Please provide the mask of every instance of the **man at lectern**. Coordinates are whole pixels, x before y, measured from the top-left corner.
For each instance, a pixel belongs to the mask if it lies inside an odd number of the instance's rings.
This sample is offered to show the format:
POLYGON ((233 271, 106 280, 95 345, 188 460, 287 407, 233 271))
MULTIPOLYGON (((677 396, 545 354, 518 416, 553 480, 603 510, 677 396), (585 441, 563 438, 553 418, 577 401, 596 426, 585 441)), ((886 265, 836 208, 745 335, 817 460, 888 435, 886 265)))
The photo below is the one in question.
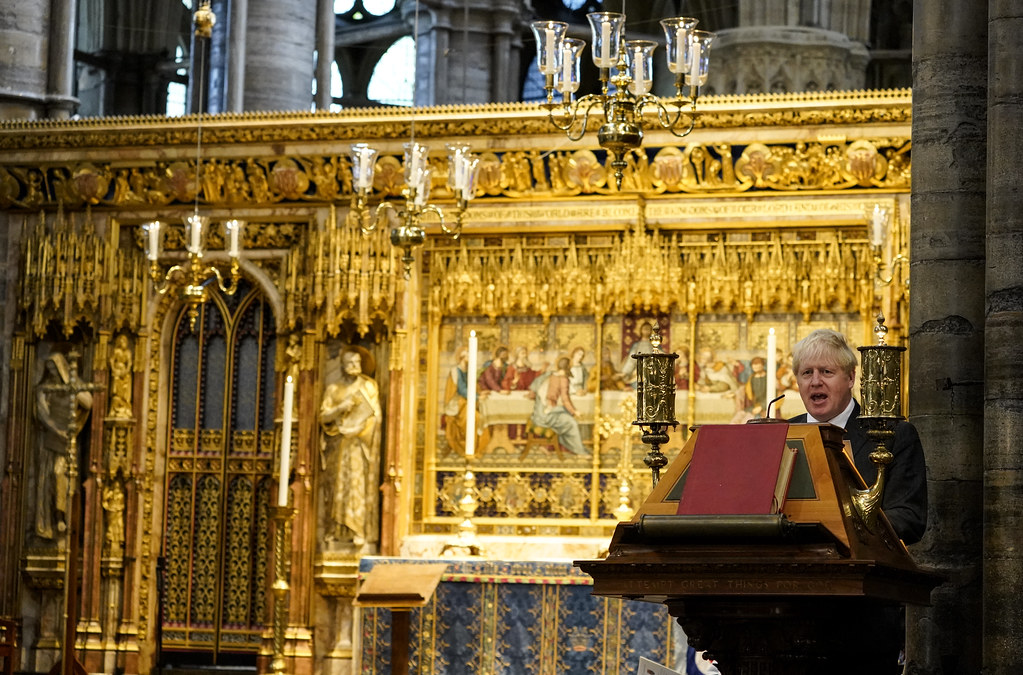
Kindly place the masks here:
MULTIPOLYGON (((808 414, 790 418, 790 422, 830 423, 845 429, 845 439, 850 441, 855 466, 869 487, 876 480, 877 468, 868 456, 874 448, 857 419, 860 412, 860 405, 852 396, 856 376, 857 358, 842 334, 830 329, 817 329, 795 345, 792 358, 800 395, 808 414)), ((882 507, 897 534, 908 545, 921 539, 926 528, 927 510, 927 496, 924 454, 917 430, 906 420, 896 424, 894 440, 889 448, 894 458, 888 469, 882 507)))

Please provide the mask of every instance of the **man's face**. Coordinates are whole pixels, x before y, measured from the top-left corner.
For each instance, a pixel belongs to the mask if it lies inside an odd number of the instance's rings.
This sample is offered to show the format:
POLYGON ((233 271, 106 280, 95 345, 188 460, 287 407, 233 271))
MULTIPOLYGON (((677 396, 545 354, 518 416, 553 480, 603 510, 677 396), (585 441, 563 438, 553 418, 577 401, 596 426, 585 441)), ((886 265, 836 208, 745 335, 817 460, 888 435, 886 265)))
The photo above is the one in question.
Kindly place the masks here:
POLYGON ((824 356, 819 356, 801 363, 797 379, 800 396, 808 413, 819 421, 828 421, 843 411, 848 405, 852 397, 852 390, 855 380, 855 372, 847 374, 835 361, 824 356))
POLYGON ((361 374, 361 358, 358 353, 353 352, 349 352, 342 357, 342 363, 344 372, 349 375, 356 375, 361 374))

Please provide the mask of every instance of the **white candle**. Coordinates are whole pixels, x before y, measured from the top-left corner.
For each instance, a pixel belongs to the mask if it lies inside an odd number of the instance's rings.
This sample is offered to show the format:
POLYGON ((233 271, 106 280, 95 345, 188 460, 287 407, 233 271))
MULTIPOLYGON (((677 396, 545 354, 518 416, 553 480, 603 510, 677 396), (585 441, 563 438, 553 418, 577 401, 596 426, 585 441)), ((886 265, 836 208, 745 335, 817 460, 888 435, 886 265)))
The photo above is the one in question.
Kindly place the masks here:
POLYGON ((283 418, 280 457, 280 474, 278 490, 278 505, 284 507, 288 505, 288 500, 290 465, 290 452, 292 428, 292 411, 294 395, 294 382, 291 376, 287 376, 284 387, 283 418))
POLYGON ((634 49, 633 58, 635 65, 635 76, 636 90, 635 94, 639 95, 641 91, 643 94, 643 80, 645 79, 644 66, 644 54, 641 48, 634 49))
POLYGON ((413 174, 418 176, 422 174, 425 168, 424 163, 425 147, 418 144, 413 144, 412 163, 412 170, 413 174))
POLYGON ((455 170, 454 184, 456 190, 464 192, 466 188, 466 182, 467 164, 468 160, 463 150, 460 148, 455 151, 455 160, 454 164, 455 170))
POLYGON ((241 222, 233 219, 226 222, 230 234, 229 239, 229 253, 230 257, 238 257, 240 252, 240 238, 241 222))
POLYGON ((567 92, 571 93, 575 89, 572 89, 572 81, 573 59, 572 53, 570 49, 566 48, 562 50, 562 61, 561 88, 562 92, 567 92))
POLYGON ((371 187, 374 166, 373 165, 373 157, 374 153, 372 149, 368 147, 364 147, 360 149, 360 163, 358 189, 366 189, 371 187))
POLYGON ((675 69, 677 73, 683 73, 685 69, 685 61, 684 61, 686 41, 687 38, 686 33, 683 28, 680 27, 676 29, 676 47, 677 45, 675 64, 675 69))
POLYGON ((425 207, 428 201, 431 187, 431 170, 423 170, 417 174, 413 181, 416 191, 414 202, 419 208, 425 207))
POLYGON ((466 430, 465 453, 467 457, 474 456, 476 436, 475 424, 476 400, 476 378, 478 339, 475 331, 470 331, 468 346, 467 386, 466 421, 466 430))
POLYGON ((548 72, 552 72, 556 70, 556 61, 557 57, 555 35, 555 31, 551 28, 545 28, 545 48, 546 64, 548 72))
POLYGON ((474 197, 474 175, 480 158, 470 155, 466 155, 464 165, 464 175, 463 198, 471 201, 474 197))
POLYGON ((601 21, 601 36, 600 59, 603 64, 601 67, 609 68, 613 64, 609 64, 611 53, 610 37, 611 33, 611 25, 609 21, 601 21))
POLYGON ((190 229, 190 251, 194 253, 198 253, 200 249, 201 221, 198 216, 193 216, 189 219, 190 229))
POLYGON ((148 239, 149 243, 147 255, 150 261, 157 261, 159 254, 159 243, 160 227, 161 223, 158 221, 152 221, 147 225, 148 233, 148 239))
MULTIPOLYGON (((767 374, 766 403, 769 405, 772 400, 776 397, 777 381, 777 360, 776 355, 777 351, 776 334, 774 328, 770 328, 767 340, 767 374)), ((765 416, 767 411, 765 409, 765 416)))
POLYGON ((871 244, 876 247, 882 246, 885 238, 885 229, 886 211, 879 206, 875 204, 872 217, 871 244))
POLYGON ((694 40, 691 47, 690 79, 689 83, 694 93, 699 84, 700 67, 701 53, 701 47, 699 42, 694 40))

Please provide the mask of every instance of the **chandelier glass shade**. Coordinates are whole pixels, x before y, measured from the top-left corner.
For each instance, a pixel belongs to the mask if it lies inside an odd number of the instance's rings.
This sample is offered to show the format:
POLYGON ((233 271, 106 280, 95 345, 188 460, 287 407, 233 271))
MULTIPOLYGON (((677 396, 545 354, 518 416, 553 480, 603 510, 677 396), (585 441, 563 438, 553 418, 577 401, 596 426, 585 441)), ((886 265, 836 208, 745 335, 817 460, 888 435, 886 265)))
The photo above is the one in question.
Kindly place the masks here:
POLYGON ((544 104, 552 124, 566 133, 572 141, 581 139, 588 129, 591 114, 596 108, 603 118, 598 134, 599 145, 610 153, 617 187, 621 189, 627 154, 642 144, 644 115, 647 110, 655 112, 659 126, 679 137, 684 137, 693 130, 695 107, 700 87, 707 83, 710 47, 715 37, 713 33, 695 30, 698 20, 686 17, 667 18, 659 22, 664 30, 667 67, 674 76, 675 97, 666 101, 651 94, 653 83, 654 51, 659 44, 651 40, 627 40, 625 34, 625 13, 595 12, 587 15, 591 30, 591 59, 599 71, 602 92, 573 98, 580 87, 581 56, 585 46, 584 40, 568 36, 569 24, 557 21, 537 21, 532 23, 537 49, 537 66, 545 81, 546 100, 544 104), (563 96, 555 102, 555 90, 563 96))

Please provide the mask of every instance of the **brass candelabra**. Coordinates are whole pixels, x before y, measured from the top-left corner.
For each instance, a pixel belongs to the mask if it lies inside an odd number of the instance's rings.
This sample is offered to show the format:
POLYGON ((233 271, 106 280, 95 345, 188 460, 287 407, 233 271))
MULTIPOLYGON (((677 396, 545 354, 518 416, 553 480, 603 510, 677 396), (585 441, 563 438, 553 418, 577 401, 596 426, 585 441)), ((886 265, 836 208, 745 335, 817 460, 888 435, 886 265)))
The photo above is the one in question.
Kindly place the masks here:
POLYGON ((150 277, 158 294, 165 294, 172 288, 180 288, 180 298, 186 303, 190 327, 194 332, 200 306, 209 299, 206 283, 211 277, 215 278, 221 291, 232 296, 237 290, 240 277, 240 240, 243 222, 233 219, 225 222, 226 238, 229 243, 228 251, 230 263, 227 279, 217 266, 204 264, 205 244, 209 218, 195 214, 185 218, 187 259, 184 263, 176 264, 165 271, 160 266, 161 237, 162 223, 157 220, 145 224, 147 257, 150 265, 150 277))
POLYGON ((456 239, 460 236, 469 202, 474 196, 476 175, 479 159, 469 151, 469 146, 462 144, 448 145, 448 186, 455 198, 453 226, 439 207, 428 202, 432 185, 432 171, 429 165, 427 148, 413 141, 405 146, 405 186, 402 191, 403 205, 397 206, 388 201, 381 202, 371 217, 369 206, 369 198, 373 183, 377 151, 363 143, 352 145, 351 152, 354 190, 350 204, 349 219, 357 224, 365 235, 385 223, 391 223, 391 244, 403 251, 402 260, 406 279, 410 276, 414 261, 413 250, 425 242, 426 236, 423 220, 428 215, 436 218, 442 231, 456 239))
POLYGON ((875 280, 879 285, 887 286, 893 283, 897 278, 897 271, 900 265, 908 265, 909 258, 902 244, 902 231, 895 217, 895 226, 891 227, 891 215, 888 209, 876 203, 872 210, 868 215, 870 223, 869 236, 875 268, 875 280), (885 245, 888 241, 891 235, 893 254, 887 262, 884 258, 885 245))
POLYGON ((853 503, 868 530, 875 531, 886 481, 887 468, 894 458, 886 446, 894 437, 896 424, 904 418, 901 413, 901 358, 904 347, 885 344, 887 329, 884 316, 879 313, 874 331, 878 344, 857 348, 861 353, 861 413, 858 418, 875 447, 869 457, 878 468, 877 477, 873 485, 865 490, 854 491, 852 495, 853 503))
POLYGON ((667 459, 659 447, 668 441, 668 428, 677 426, 678 422, 675 418, 675 398, 674 361, 679 357, 676 353, 666 354, 660 349, 661 339, 656 325, 650 337, 652 351, 648 353, 638 353, 631 356, 637 360, 637 419, 633 424, 640 427, 643 432, 641 437, 643 442, 651 446, 644 463, 651 469, 653 485, 657 486, 661 470, 667 463, 667 459))
POLYGON ((604 120, 598 131, 598 143, 611 154, 617 189, 621 189, 627 153, 642 144, 645 110, 655 112, 659 126, 680 138, 692 132, 695 121, 694 113, 700 87, 707 82, 710 47, 715 37, 713 33, 695 30, 697 19, 685 17, 672 17, 660 21, 665 34, 667 66, 675 78, 675 97, 666 103, 650 93, 653 83, 653 53, 658 43, 647 40, 625 40, 625 13, 595 12, 587 15, 592 31, 592 60, 599 70, 601 92, 572 99, 579 86, 580 56, 586 42, 567 36, 568 24, 556 21, 536 21, 532 25, 537 47, 537 67, 545 79, 546 102, 544 106, 552 125, 566 133, 571 141, 580 140, 587 130, 591 113, 595 107, 601 110, 604 120), (563 95, 560 103, 554 100, 555 89, 563 95), (687 97, 682 91, 687 84, 690 90, 687 97))

